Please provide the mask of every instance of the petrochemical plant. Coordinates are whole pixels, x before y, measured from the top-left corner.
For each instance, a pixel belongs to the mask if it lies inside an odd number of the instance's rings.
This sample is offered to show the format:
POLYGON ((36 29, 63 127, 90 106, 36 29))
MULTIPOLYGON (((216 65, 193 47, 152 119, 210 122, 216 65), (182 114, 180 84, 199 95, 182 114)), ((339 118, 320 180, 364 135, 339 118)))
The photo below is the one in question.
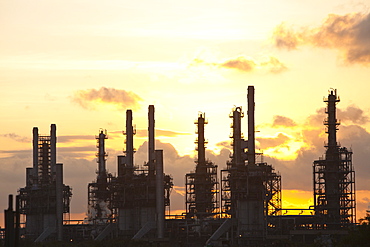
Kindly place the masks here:
POLYGON ((245 116, 242 107, 235 107, 230 114, 232 121, 232 152, 223 169, 219 170, 217 165, 206 157, 206 142, 204 131, 207 121, 204 113, 199 113, 196 123, 197 129, 196 149, 197 153, 194 171, 185 174, 185 202, 186 211, 180 215, 169 215, 170 198, 173 182, 171 175, 164 174, 163 150, 155 149, 155 110, 153 104, 148 107, 148 158, 143 169, 139 169, 134 163, 134 136, 136 131, 133 124, 132 110, 126 110, 125 148, 124 155, 117 157, 117 176, 107 172, 106 165, 107 154, 105 150, 106 131, 101 129, 96 137, 98 151, 96 155, 98 166, 96 180, 88 184, 88 210, 86 219, 76 224, 68 220, 72 195, 72 189, 63 183, 63 164, 57 163, 56 146, 57 141, 55 124, 51 125, 50 136, 40 136, 37 128, 33 128, 33 166, 26 169, 26 184, 24 188, 20 188, 16 196, 9 195, 9 205, 5 212, 5 229, 2 241, 6 247, 19 246, 21 240, 25 239, 31 242, 70 241, 125 239, 162 246, 289 246, 283 244, 288 242, 300 245, 323 241, 334 241, 347 234, 349 229, 356 224, 355 175, 352 164, 352 151, 339 145, 336 135, 339 123, 336 117, 336 105, 339 101, 336 90, 329 90, 329 95, 324 101, 327 105, 326 111, 327 117, 324 121, 327 135, 326 150, 324 156, 312 162, 313 190, 314 205, 306 209, 282 209, 281 186, 281 174, 264 161, 261 153, 256 152, 255 141, 255 112, 254 87, 249 85, 247 98, 248 138, 244 140, 241 119, 245 116), (292 215, 283 214, 287 210, 298 212, 292 215))

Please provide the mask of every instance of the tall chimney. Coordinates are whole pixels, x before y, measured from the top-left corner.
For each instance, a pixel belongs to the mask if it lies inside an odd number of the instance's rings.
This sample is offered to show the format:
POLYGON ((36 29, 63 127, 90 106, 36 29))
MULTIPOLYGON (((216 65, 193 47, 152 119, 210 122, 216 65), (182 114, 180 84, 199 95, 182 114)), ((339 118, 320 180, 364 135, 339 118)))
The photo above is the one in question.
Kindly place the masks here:
POLYGON ((248 96, 247 94, 248 102, 248 154, 247 158, 248 160, 248 165, 255 165, 255 123, 254 114, 255 110, 254 93, 254 86, 248 86, 248 96))
MULTIPOLYGON (((54 175, 56 171, 56 140, 57 142, 56 133, 56 126, 55 124, 51 124, 51 129, 50 133, 51 139, 50 147, 51 157, 51 174, 53 174, 54 175)), ((52 180, 54 179, 56 178, 52 178, 52 180)))
POLYGON ((154 116, 155 110, 154 105, 149 105, 148 112, 148 167, 149 177, 153 177, 154 176, 155 166, 154 161, 155 163, 155 114, 154 116))
POLYGON ((132 122, 133 120, 132 114, 132 110, 127 110, 126 113, 126 157, 126 163, 127 167, 132 168, 133 168, 134 164, 134 151, 133 140, 134 130, 132 122))
POLYGON ((163 238, 164 236, 164 225, 165 215, 164 194, 164 183, 163 162, 163 150, 157 150, 155 151, 156 159, 156 164, 155 162, 156 168, 156 200, 157 222, 157 237, 159 238, 163 238))
POLYGON ((38 140, 39 138, 38 129, 39 128, 35 127, 33 129, 33 167, 32 171, 33 171, 34 184, 37 184, 38 182, 38 140))

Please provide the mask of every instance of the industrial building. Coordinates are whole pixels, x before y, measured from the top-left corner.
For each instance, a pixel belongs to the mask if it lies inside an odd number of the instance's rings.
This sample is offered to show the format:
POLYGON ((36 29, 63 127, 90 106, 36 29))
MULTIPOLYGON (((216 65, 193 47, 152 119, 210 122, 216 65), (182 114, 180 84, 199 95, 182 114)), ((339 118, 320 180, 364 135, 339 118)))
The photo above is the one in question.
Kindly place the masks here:
POLYGON ((336 105, 339 101, 336 90, 330 90, 328 97, 323 101, 328 104, 326 110, 327 118, 324 123, 328 137, 325 156, 313 162, 313 189, 314 205, 306 209, 282 209, 281 183, 282 179, 280 173, 271 165, 264 162, 262 153, 256 151, 255 140, 255 91, 253 86, 249 86, 247 98, 248 138, 244 140, 242 121, 244 114, 242 106, 233 108, 230 117, 232 121, 231 134, 232 151, 222 170, 206 156, 205 126, 208 122, 205 117, 205 113, 199 113, 198 118, 195 122, 197 128, 195 169, 185 175, 185 212, 180 215, 169 215, 170 195, 173 185, 172 176, 164 174, 163 150, 155 150, 155 130, 154 105, 148 107, 148 159, 144 167, 139 169, 135 164, 134 136, 136 132, 133 122, 133 114, 131 110, 126 111, 125 145, 124 154, 117 157, 117 175, 108 172, 106 166, 107 154, 105 150, 105 142, 108 138, 108 132, 101 128, 96 138, 98 152, 96 154, 98 166, 96 180, 88 184, 88 215, 82 224, 73 224, 68 220, 69 202, 72 195, 70 186, 63 185, 62 164, 56 164, 56 127, 52 124, 50 136, 39 136, 37 127, 33 131, 33 168, 27 168, 26 187, 20 189, 16 199, 15 211, 13 205, 13 198, 9 196, 9 208, 5 211, 6 217, 5 246, 17 246, 21 237, 37 242, 53 240, 66 241, 70 239, 81 241, 89 239, 99 240, 118 238, 176 246, 282 246, 288 242, 300 245, 317 242, 324 237, 334 242, 347 233, 349 228, 356 224, 355 177, 352 161, 352 151, 339 145, 336 135, 339 123, 336 117, 336 105), (306 214, 285 215, 281 212, 296 210, 310 212, 306 214))

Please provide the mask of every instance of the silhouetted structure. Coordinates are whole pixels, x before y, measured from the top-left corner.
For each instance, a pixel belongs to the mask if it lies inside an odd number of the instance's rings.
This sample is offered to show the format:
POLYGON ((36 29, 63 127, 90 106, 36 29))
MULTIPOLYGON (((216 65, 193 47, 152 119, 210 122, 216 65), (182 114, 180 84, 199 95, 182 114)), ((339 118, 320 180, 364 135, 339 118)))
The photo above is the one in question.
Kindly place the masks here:
POLYGON ((340 100, 335 90, 330 90, 328 98, 323 101, 327 103, 326 113, 328 116, 324 123, 327 127, 328 141, 326 145, 326 151, 325 156, 321 159, 314 161, 313 167, 314 175, 314 190, 315 212, 317 219, 318 227, 323 229, 336 230, 346 228, 356 222, 355 209, 355 176, 352 164, 352 151, 340 146, 337 142, 336 132, 340 123, 336 120, 336 105, 340 100))
POLYGON ((264 162, 262 154, 255 151, 254 86, 248 86, 248 140, 244 139, 242 132, 242 119, 244 115, 242 107, 235 107, 230 115, 232 119, 232 153, 225 169, 221 170, 220 189, 217 179, 217 166, 206 158, 206 144, 204 128, 207 123, 204 113, 200 113, 196 122, 197 128, 197 158, 194 172, 186 174, 186 212, 181 215, 165 215, 170 203, 170 195, 173 185, 171 176, 164 174, 163 150, 155 150, 155 131, 154 106, 150 105, 148 111, 148 160, 141 168, 134 164, 134 136, 136 132, 131 109, 126 111, 125 150, 123 155, 117 157, 117 176, 107 172, 106 166, 107 154, 105 150, 105 140, 108 139, 107 131, 101 129, 96 137, 98 151, 96 155, 98 167, 96 180, 88 184, 88 216, 83 223, 73 224, 68 220, 63 220, 63 214, 68 214, 72 188, 63 184, 63 175, 62 164, 56 164, 56 125, 51 125, 50 136, 39 136, 37 127, 33 129, 33 168, 26 168, 26 186, 19 190, 14 211, 12 195, 9 199, 9 206, 5 212, 5 247, 18 246, 20 237, 37 242, 52 240, 68 240, 81 241, 92 238, 98 240, 117 237, 156 243, 166 242, 173 246, 177 245, 198 246, 285 246, 288 241, 297 245, 323 241, 330 242, 347 233, 350 226, 356 224, 355 175, 352 164, 352 151, 338 144, 336 134, 339 123, 336 118, 336 104, 340 101, 335 90, 330 90, 328 98, 323 101, 327 103, 326 112, 328 116, 324 123, 327 127, 328 138, 325 156, 313 162, 314 194, 314 205, 307 209, 282 209, 281 204, 281 177, 272 166, 264 162), (22 214, 26 220, 25 227, 20 230, 22 214), (297 211, 296 215, 285 214, 288 210, 297 211))
POLYGON ((227 170, 221 170, 222 179, 221 186, 222 214, 231 217, 233 223, 231 244, 236 245, 254 246, 262 244, 266 239, 269 216, 277 215, 280 211, 281 207, 281 176, 275 172, 272 166, 262 162, 256 162, 255 142, 254 135, 255 130, 254 125, 254 86, 248 86, 248 137, 252 138, 247 141, 243 139, 241 128, 241 119, 244 115, 241 107, 236 107, 230 116, 233 120, 232 129, 232 137, 233 152, 231 156, 231 161, 227 163, 227 170))
POLYGON ((200 219, 215 215, 217 213, 218 205, 218 193, 217 170, 217 166, 210 161, 206 159, 205 154, 206 147, 205 146, 206 142, 204 136, 204 126, 208 123, 205 119, 205 114, 200 112, 198 119, 195 123, 199 129, 197 131, 198 137, 196 141, 198 157, 197 158, 195 172, 186 174, 186 209, 187 217, 193 217, 200 219))
POLYGON ((48 238, 55 239, 61 241, 63 238, 63 215, 69 213, 70 209, 70 199, 72 195, 70 187, 63 184, 63 164, 56 164, 56 125, 52 123, 51 127, 50 136, 38 135, 38 128, 33 128, 33 168, 26 168, 26 187, 19 189, 20 210, 20 214, 24 214, 26 218, 25 236, 37 242, 42 241, 48 238))

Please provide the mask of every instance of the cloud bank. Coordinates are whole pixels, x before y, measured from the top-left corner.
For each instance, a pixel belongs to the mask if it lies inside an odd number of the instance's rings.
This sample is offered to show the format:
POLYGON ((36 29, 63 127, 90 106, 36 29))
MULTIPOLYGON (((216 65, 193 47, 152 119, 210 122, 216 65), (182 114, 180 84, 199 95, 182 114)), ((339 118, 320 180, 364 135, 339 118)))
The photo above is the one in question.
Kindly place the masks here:
POLYGON ((292 50, 296 49, 300 46, 307 45, 317 47, 332 49, 336 50, 339 54, 340 59, 344 61, 347 64, 361 64, 366 66, 370 66, 370 14, 356 13, 349 14, 343 15, 330 14, 319 27, 302 27, 296 30, 284 23, 283 23, 276 27, 273 33, 273 37, 274 43, 277 47, 292 50))
POLYGON ((102 87, 98 90, 94 89, 80 90, 76 92, 72 97, 72 101, 76 103, 82 107, 86 109, 96 109, 96 106, 100 103, 106 104, 108 105, 112 105, 118 109, 121 110, 129 108, 133 109, 137 109, 139 107, 139 103, 143 99, 136 94, 132 92, 118 89, 102 87))
POLYGON ((278 74, 283 72, 287 70, 287 66, 276 58, 271 55, 267 60, 260 62, 256 61, 253 59, 242 55, 237 57, 228 59, 222 62, 207 62, 203 60, 198 58, 194 59, 192 65, 204 65, 218 67, 220 68, 233 69, 243 72, 253 72, 257 70, 264 70, 270 73, 278 74))

